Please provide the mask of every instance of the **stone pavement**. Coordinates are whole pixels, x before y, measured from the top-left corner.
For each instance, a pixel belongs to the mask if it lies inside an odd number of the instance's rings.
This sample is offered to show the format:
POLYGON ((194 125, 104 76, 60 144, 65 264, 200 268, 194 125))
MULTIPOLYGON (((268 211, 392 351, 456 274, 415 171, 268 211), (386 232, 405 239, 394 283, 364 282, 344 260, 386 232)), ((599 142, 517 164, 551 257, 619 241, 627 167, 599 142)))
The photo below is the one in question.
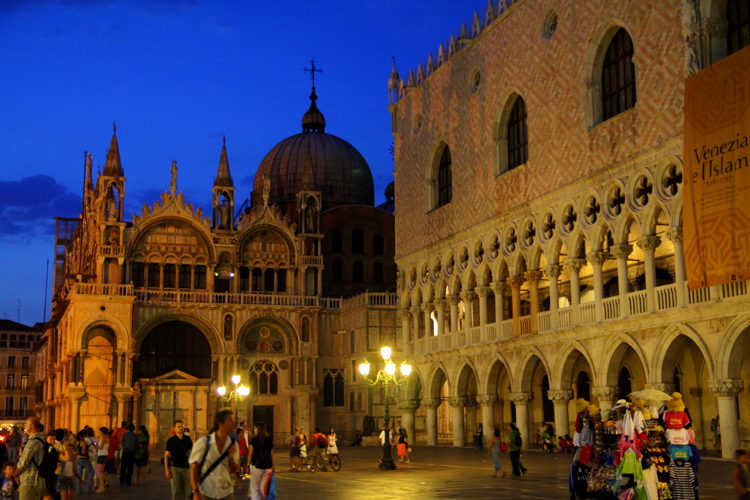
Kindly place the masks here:
MULTIPOLYGON (((491 478, 492 463, 486 452, 467 448, 431 447, 418 447, 412 454, 412 463, 398 466, 397 471, 382 471, 376 468, 380 450, 374 447, 362 448, 340 448, 343 466, 341 472, 291 472, 288 468, 288 450, 282 448, 277 455, 277 483, 279 499, 343 499, 352 500, 421 499, 568 499, 568 470, 572 455, 545 454, 533 451, 525 453, 523 461, 530 471, 524 478, 491 478)), ((699 471, 701 500, 725 500, 735 498, 731 480, 732 461, 704 460, 699 471)), ((104 497, 108 500, 169 500, 169 486, 163 475, 163 466, 157 463, 152 464, 152 472, 145 486, 132 486, 128 488, 115 485, 104 497)), ((246 480, 237 495, 237 499, 246 498, 248 486, 246 480)), ((502 467, 509 472, 510 463, 507 455, 502 456, 502 467)), ((99 495, 83 495, 84 499, 99 495)))

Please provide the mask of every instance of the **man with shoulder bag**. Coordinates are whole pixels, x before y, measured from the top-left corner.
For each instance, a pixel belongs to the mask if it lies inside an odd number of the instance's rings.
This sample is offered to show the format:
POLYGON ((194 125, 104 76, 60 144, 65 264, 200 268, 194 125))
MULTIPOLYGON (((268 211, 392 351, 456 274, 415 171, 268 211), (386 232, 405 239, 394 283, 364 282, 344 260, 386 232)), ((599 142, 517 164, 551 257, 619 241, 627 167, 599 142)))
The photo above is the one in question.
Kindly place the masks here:
POLYGON ((234 490, 233 477, 240 469, 238 444, 230 435, 236 425, 231 410, 222 410, 215 415, 213 428, 211 433, 197 440, 194 445, 189 457, 192 494, 192 500, 234 500, 234 490))

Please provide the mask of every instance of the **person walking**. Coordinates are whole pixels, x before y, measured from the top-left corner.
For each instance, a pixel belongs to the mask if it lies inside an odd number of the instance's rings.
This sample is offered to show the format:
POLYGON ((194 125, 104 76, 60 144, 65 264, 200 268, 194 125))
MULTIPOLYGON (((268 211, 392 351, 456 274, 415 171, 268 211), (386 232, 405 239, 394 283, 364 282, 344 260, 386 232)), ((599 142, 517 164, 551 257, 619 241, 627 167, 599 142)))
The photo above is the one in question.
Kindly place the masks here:
POLYGON ((406 431, 403 429, 399 429, 399 432, 397 442, 397 454, 399 458, 399 463, 410 463, 408 452, 408 443, 406 431))
POLYGON ((143 485, 145 481, 145 477, 148 472, 149 466, 148 468, 149 457, 148 453, 149 443, 149 433, 144 425, 140 425, 136 430, 137 441, 137 445, 134 457, 136 470, 135 471, 135 479, 134 484, 139 485, 143 485))
POLYGON ((489 450, 488 450, 491 455, 494 465, 494 473, 491 477, 497 477, 498 472, 501 472, 503 479, 506 475, 506 471, 501 470, 500 454, 502 441, 499 428, 495 428, 491 439, 489 445, 489 450))
POLYGON ((135 428, 133 424, 129 424, 126 431, 122 436, 120 441, 119 448, 121 458, 120 475, 119 480, 121 485, 131 486, 135 462, 135 455, 138 443, 138 436, 134 433, 135 428))
POLYGON ((265 423, 257 422, 253 429, 253 436, 250 440, 248 451, 250 465, 250 494, 251 500, 267 500, 268 484, 271 479, 273 471, 274 458, 273 449, 273 438, 267 434, 265 423))
POLYGON ((76 465, 77 455, 76 451, 77 445, 75 442, 69 442, 63 446, 64 451, 60 456, 60 460, 61 464, 56 486, 56 490, 60 495, 60 500, 76 500, 76 484, 80 484, 80 477, 76 469, 76 465))
POLYGON ((93 487, 94 469, 91 464, 89 453, 89 443, 87 440, 87 431, 83 430, 77 434, 77 449, 78 451, 76 463, 78 477, 75 484, 77 494, 90 493, 93 487))
POLYGON ((22 440, 22 436, 17 427, 13 426, 10 434, 6 440, 5 444, 7 448, 7 461, 17 463, 18 461, 20 448, 22 440))
POLYGON ((509 453, 512 465, 512 472, 514 476, 520 477, 526 474, 527 470, 522 464, 520 459, 522 448, 522 439, 521 434, 518 428, 515 424, 511 423, 509 426, 510 431, 508 435, 509 449, 509 453))
POLYGON ((239 449, 236 442, 230 435, 237 427, 231 410, 221 410, 214 417, 214 424, 211 433, 197 440, 189 456, 192 500, 234 500, 234 488, 231 476, 240 470, 239 459, 239 449))
POLYGON ((38 419, 32 417, 26 420, 25 431, 29 438, 17 465, 16 476, 20 476, 19 500, 38 500, 43 497, 50 497, 53 492, 48 491, 45 481, 38 472, 37 465, 42 463, 45 453, 46 444, 43 437, 43 433, 44 427, 38 419))
POLYGON ((237 438, 239 447, 240 465, 241 469, 240 473, 242 477, 247 474, 249 470, 248 467, 248 463, 249 443, 246 439, 246 433, 244 428, 242 425, 236 429, 236 434, 237 438))
POLYGON ((733 471, 733 478, 738 496, 738 500, 750 500, 750 465, 750 452, 744 449, 739 449, 735 451, 736 465, 733 471))
POLYGON ((188 461, 193 445, 191 438, 185 434, 185 427, 182 420, 176 420, 173 429, 175 434, 167 440, 165 454, 164 453, 165 476, 170 482, 171 495, 172 500, 183 500, 190 495, 190 466, 188 461))
POLYGON ((96 452, 97 456, 96 467, 96 493, 105 493, 107 483, 106 476, 106 466, 109 459, 110 444, 109 439, 109 430, 105 427, 101 427, 96 438, 96 452))

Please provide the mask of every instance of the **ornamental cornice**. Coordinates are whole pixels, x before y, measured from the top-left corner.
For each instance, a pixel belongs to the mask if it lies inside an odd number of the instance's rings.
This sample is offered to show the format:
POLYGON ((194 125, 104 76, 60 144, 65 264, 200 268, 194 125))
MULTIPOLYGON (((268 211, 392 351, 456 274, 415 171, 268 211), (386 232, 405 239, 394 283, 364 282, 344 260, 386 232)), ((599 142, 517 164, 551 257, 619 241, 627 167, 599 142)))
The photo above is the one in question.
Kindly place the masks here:
POLYGON ((149 221, 159 217, 172 216, 190 219, 190 220, 207 231, 210 231, 211 222, 209 216, 204 216, 200 207, 194 208, 192 204, 186 203, 182 191, 176 194, 164 190, 159 201, 155 202, 151 207, 144 203, 140 214, 135 214, 133 218, 133 229, 134 231, 149 221))
POLYGON ((293 236, 296 231, 296 224, 290 220, 287 216, 282 214, 280 208, 275 205, 265 206, 267 205, 256 205, 246 212, 242 214, 237 224, 237 229, 240 234, 245 230, 254 226, 263 225, 270 225, 278 227, 290 232, 293 236))

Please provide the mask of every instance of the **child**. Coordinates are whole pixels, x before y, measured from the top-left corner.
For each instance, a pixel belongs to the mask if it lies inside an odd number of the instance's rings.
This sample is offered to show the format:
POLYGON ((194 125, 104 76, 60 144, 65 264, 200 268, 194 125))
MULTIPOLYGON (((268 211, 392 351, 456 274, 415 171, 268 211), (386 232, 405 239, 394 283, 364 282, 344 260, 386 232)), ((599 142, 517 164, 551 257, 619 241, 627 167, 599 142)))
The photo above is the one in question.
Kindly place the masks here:
POLYGON ((3 468, 3 476, 0 480, 0 499, 5 500, 17 500, 18 498, 17 492, 18 486, 17 478, 13 477, 15 470, 15 464, 12 462, 7 462, 3 468))
POLYGON ((744 449, 739 449, 735 451, 735 456, 737 463, 733 472, 733 477, 738 496, 738 500, 750 500, 750 466, 747 465, 750 463, 750 452, 744 449))

